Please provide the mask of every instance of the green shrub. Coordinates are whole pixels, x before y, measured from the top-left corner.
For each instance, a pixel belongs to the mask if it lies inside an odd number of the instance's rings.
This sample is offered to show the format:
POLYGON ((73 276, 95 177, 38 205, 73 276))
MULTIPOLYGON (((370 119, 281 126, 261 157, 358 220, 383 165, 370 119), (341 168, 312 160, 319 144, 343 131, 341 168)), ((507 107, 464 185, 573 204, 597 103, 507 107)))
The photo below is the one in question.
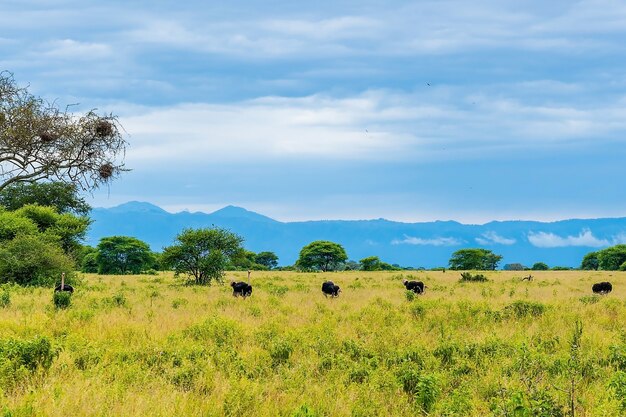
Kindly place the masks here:
POLYGON ((273 366, 277 366, 286 363, 289 359, 293 351, 292 345, 286 340, 278 340, 271 345, 269 351, 273 366))
POLYGON ((506 306, 504 309, 505 314, 513 316, 519 318, 530 316, 535 317, 542 315, 546 310, 546 306, 538 302, 533 302, 521 300, 518 300, 506 306))
POLYGON ((463 272, 465 273, 461 273, 460 283, 461 282, 484 282, 488 281, 488 279, 485 275, 481 274, 472 274, 469 272, 463 272))
POLYGON ((626 411, 626 372, 618 371, 613 376, 609 384, 609 388, 611 389, 613 395, 620 403, 620 407, 622 411, 626 411))
POLYGON ((415 292, 407 290, 406 292, 405 290, 405 296, 407 300, 408 301, 410 302, 414 300, 416 296, 415 292))
POLYGON ((312 408, 305 404, 303 404, 291 413, 289 417, 317 417, 318 415, 312 408))
POLYGON ((51 367, 53 360, 57 357, 57 352, 51 345, 50 341, 45 337, 38 337, 31 340, 22 340, 12 339, 0 340, 0 387, 10 390, 27 381, 34 374, 39 371, 45 372, 51 367))
POLYGON ((423 412, 428 413, 431 411, 440 393, 440 389, 438 379, 433 375, 424 375, 421 370, 413 364, 406 364, 397 372, 397 377, 402 386, 404 392, 408 394, 415 405, 420 408, 423 412))
POLYGON ((0 294, 0 308, 4 308, 8 307, 11 303, 11 299, 10 292, 6 289, 4 289, 0 294))
POLYGON ((172 301, 172 308, 177 309, 182 306, 184 306, 188 304, 188 300, 183 298, 177 298, 172 301))
POLYGON ((126 297, 123 292, 118 292, 109 298, 104 300, 107 305, 109 305, 119 307, 123 307, 127 306, 127 301, 126 297))
POLYGON ((53 303, 56 309, 64 309, 69 307, 71 303, 71 298, 72 294, 70 292, 64 291, 55 291, 53 294, 53 303))
MULTIPOLYGON (((0 247, 0 282, 10 282, 22 285, 39 285, 52 286, 62 272, 74 270, 73 262, 62 250, 58 245, 49 238, 37 235, 20 235, 10 241, 4 242, 0 247)), ((66 280, 67 284, 71 283, 72 276, 70 274, 66 280)))

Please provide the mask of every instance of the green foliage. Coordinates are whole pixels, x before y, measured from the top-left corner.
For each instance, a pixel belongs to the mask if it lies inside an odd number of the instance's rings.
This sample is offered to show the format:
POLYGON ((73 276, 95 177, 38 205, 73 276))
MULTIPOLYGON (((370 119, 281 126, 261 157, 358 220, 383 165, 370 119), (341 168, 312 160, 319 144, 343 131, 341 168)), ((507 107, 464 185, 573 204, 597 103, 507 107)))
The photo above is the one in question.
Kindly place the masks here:
POLYGON ((24 206, 32 204, 37 204, 43 206, 54 207, 58 213, 68 213, 86 217, 90 213, 91 208, 84 198, 79 197, 77 185, 60 182, 52 182, 28 183, 15 183, 8 186, 0 192, 0 205, 10 211, 14 211, 24 206))
POLYGON ((97 257, 98 253, 94 247, 94 250, 84 255, 81 262, 80 267, 81 272, 88 273, 98 273, 98 261, 97 257))
POLYGON ((31 340, 7 339, 0 339, 0 387, 9 391, 26 382, 38 371, 46 372, 51 366, 53 361, 57 357, 57 352, 46 337, 37 337, 31 340))
POLYGON ((62 272, 73 271, 73 262, 56 244, 36 235, 22 235, 10 241, 4 243, 0 248, 0 283, 11 282, 21 285, 53 285, 62 272))
POLYGON ((161 259, 163 264, 172 268, 177 276, 183 274, 193 279, 194 284, 204 285, 209 284, 214 280, 221 281, 225 267, 231 260, 235 256, 242 250, 241 245, 243 238, 227 230, 218 228, 207 228, 203 229, 186 229, 176 237, 176 243, 164 249, 161 259))
POLYGON ((136 238, 123 236, 112 236, 101 239, 97 247, 96 261, 97 261, 99 274, 128 274, 126 273, 138 274, 147 269, 151 269, 154 259, 149 246, 144 242, 136 238))
POLYGON ((11 305, 11 296, 9 290, 5 288, 0 293, 0 308, 5 308, 11 305))
POLYGON ((382 269, 381 266, 381 262, 378 256, 371 256, 362 259, 359 261, 360 267, 361 270, 366 271, 377 271, 382 269))
POLYGON ((315 241, 302 248, 299 255, 299 258, 296 264, 300 269, 309 270, 319 269, 325 272, 328 271, 333 270, 341 263, 345 262, 348 258, 344 248, 339 244, 328 241, 315 241))
POLYGON ((432 410, 441 392, 438 379, 433 375, 424 374, 419 368, 412 364, 408 363, 397 372, 397 377, 405 393, 409 395, 414 404, 423 412, 428 413, 432 410))
POLYGON ((278 256, 273 252, 267 251, 256 254, 255 259, 256 263, 264 266, 268 269, 272 269, 278 267, 278 256))
POLYGON ((614 398, 618 400, 622 411, 626 411, 626 372, 622 371, 617 371, 613 376, 609 384, 609 387, 613 394, 614 398))
POLYGON ((534 317, 541 316, 546 310, 546 306, 538 302, 526 301, 522 300, 518 300, 504 307, 505 313, 509 315, 513 316, 517 318, 530 317, 534 317))
POLYGON ((415 299, 416 295, 414 291, 406 290, 405 292, 405 296, 407 300, 407 301, 411 302, 415 299))
POLYGON ((580 269, 585 270, 598 270, 600 265, 599 266, 598 252, 591 252, 587 254, 583 258, 580 269))
POLYGON ((481 274, 473 274, 469 272, 463 272, 459 281, 462 282, 486 282, 489 280, 488 279, 485 275, 481 274))
POLYGON ((72 294, 70 292, 64 291, 55 291, 53 294, 53 303, 56 309, 64 309, 68 308, 71 304, 71 298, 72 294))
MULTIPOLYGON (((620 244, 595 252, 597 255, 597 260, 598 268, 604 270, 619 270, 620 266, 626 261, 626 245, 620 244)), ((586 255, 583 261, 583 266, 591 267, 594 263, 593 253, 591 253, 586 255)))
POLYGON ((303 404, 295 410, 288 416, 291 417, 317 417, 319 416, 312 408, 305 404, 303 404))
POLYGON ((494 254, 492 251, 480 248, 475 249, 462 249, 453 253, 449 263, 450 269, 457 270, 495 270, 499 262, 502 258, 502 256, 494 254))
POLYGON ((14 212, 8 212, 0 209, 0 241, 6 241, 15 238, 16 236, 31 235, 37 234, 38 230, 37 225, 31 220, 22 216, 21 216, 14 212))
POLYGON ((564 266, 555 266, 551 268, 551 270, 556 271, 567 271, 572 269, 572 268, 564 266))
POLYGON ((287 363, 290 357, 293 352, 293 346, 289 341, 280 339, 273 343, 270 347, 269 352, 272 362, 273 366, 281 365, 287 363))
POLYGON ((542 262, 536 262, 532 267, 531 269, 534 270, 549 270, 549 266, 546 263, 542 262))

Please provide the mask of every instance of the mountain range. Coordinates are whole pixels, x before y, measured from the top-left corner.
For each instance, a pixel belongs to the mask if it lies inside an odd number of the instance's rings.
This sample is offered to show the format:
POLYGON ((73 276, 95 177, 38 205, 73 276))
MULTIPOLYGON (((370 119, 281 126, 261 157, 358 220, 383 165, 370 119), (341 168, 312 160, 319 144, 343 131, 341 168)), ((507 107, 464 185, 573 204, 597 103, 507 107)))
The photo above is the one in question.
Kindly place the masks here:
POLYGON ((129 202, 112 208, 93 208, 91 215, 93 222, 87 237, 87 244, 95 246, 102 237, 117 235, 132 236, 147 242, 155 252, 172 244, 177 234, 184 229, 216 226, 228 229, 244 237, 246 249, 256 252, 273 251, 279 256, 279 265, 290 265, 295 262, 302 247, 315 240, 330 240, 344 245, 350 259, 357 261, 365 257, 374 255, 389 263, 407 266, 428 268, 446 266, 453 252, 461 248, 480 247, 485 248, 503 256, 500 266, 510 263, 520 263, 529 267, 536 262, 544 262, 551 266, 565 266, 578 267, 586 253, 626 241, 626 218, 571 219, 552 222, 524 221, 495 221, 479 225, 465 224, 453 221, 406 223, 383 219, 367 220, 335 220, 282 222, 240 207, 228 206, 212 213, 186 212, 170 213, 153 204, 142 202, 129 202))

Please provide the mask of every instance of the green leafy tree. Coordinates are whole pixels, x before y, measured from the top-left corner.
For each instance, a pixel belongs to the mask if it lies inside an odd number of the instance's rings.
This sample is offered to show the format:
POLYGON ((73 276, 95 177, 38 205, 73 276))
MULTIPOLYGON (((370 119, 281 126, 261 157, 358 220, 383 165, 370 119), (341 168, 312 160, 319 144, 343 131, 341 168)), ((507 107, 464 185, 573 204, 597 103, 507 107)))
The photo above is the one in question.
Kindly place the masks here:
POLYGON ((542 262, 536 262, 532 267, 531 269, 534 270, 549 270, 549 266, 546 263, 542 262))
POLYGON ((583 259, 581 265, 581 269, 584 270, 598 270, 600 266, 598 256, 598 252, 591 252, 587 254, 586 254, 583 259))
POLYGON ((301 249, 297 262, 297 266, 301 269, 308 270, 315 269, 319 269, 325 272, 330 270, 334 270, 340 263, 345 262, 348 258, 344 248, 339 244, 328 241, 314 241, 301 249))
POLYGON ((37 234, 39 230, 36 223, 30 219, 19 215, 14 212, 10 212, 0 209, 0 242, 11 240, 17 236, 32 235, 37 234))
POLYGON ((278 256, 273 252, 268 251, 264 251, 257 254, 255 258, 255 263, 262 265, 271 270, 278 266, 278 256))
POLYGON ((69 213, 59 214, 54 207, 39 206, 35 204, 31 204, 18 209, 15 213, 19 216, 27 218, 33 221, 37 226, 40 232, 59 240, 61 246, 66 253, 74 256, 81 248, 80 242, 84 239, 88 228, 91 222, 86 216, 76 216, 69 213))
POLYGON ((124 236, 114 236, 102 238, 97 246, 97 253, 96 258, 99 274, 125 274, 129 273, 138 274, 152 267, 154 260, 150 247, 144 242, 136 238, 124 236))
POLYGON ((231 262, 232 258, 243 250, 241 246, 243 238, 227 230, 216 228, 205 228, 203 229, 186 229, 177 236, 174 245, 164 248, 161 259, 162 263, 172 269, 177 276, 182 274, 192 278, 195 284, 209 284, 214 280, 220 281, 227 265, 231 262))
POLYGON ((90 213, 91 208, 84 199, 78 195, 78 189, 75 184, 60 182, 25 183, 15 183, 8 186, 0 193, 0 206, 5 207, 8 211, 13 211, 30 204, 37 204, 41 206, 45 206, 54 207, 58 213, 69 213, 81 216, 86 216, 90 213))
POLYGON ((122 136, 116 117, 112 115, 99 116, 92 110, 81 116, 76 116, 67 110, 60 109, 55 102, 50 103, 29 93, 27 89, 18 86, 10 73, 0 71, 0 192, 15 183, 30 183, 51 180, 72 184, 82 189, 93 189, 108 182, 124 171, 122 159, 124 155, 127 143, 122 136))
POLYGON ((495 270, 499 262, 502 258, 502 256, 494 254, 492 251, 481 248, 475 249, 462 249, 453 253, 449 263, 450 269, 457 270, 495 270))
POLYGON ((382 269, 382 263, 379 258, 380 257, 375 256, 371 256, 362 259, 359 261, 360 267, 361 270, 366 271, 377 271, 382 269))
MULTIPOLYGON (((4 242, 0 247, 0 283, 12 282, 21 285, 52 285, 56 282, 63 272, 70 273, 74 267, 73 262, 54 241, 51 241, 44 236, 33 234, 18 236, 11 240, 4 242)), ((68 273, 66 282, 70 283, 72 275, 68 273)))
POLYGON ((619 270, 620 266, 626 261, 626 245, 621 244, 598 251, 597 254, 599 268, 603 270, 619 270))

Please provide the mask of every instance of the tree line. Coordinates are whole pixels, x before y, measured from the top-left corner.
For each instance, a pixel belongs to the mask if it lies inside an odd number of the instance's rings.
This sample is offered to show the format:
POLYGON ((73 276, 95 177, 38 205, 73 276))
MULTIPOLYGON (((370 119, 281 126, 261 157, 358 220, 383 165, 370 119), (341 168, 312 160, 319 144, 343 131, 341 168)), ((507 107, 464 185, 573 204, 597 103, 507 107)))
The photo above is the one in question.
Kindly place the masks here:
MULTIPOLYGON (((13 282, 18 284, 51 285, 62 272, 67 272, 69 283, 75 277, 71 271, 78 269, 82 272, 104 274, 151 274, 161 270, 170 270, 199 284, 220 280, 225 270, 271 270, 330 271, 347 270, 378 271, 412 269, 384 262, 378 256, 368 256, 356 262, 349 259, 343 246, 334 242, 321 240, 312 242, 301 249, 295 265, 279 266, 277 255, 269 250, 257 253, 243 248, 243 238, 227 230, 218 228, 185 229, 176 238, 174 243, 159 252, 152 251, 148 244, 134 237, 124 236, 111 236, 102 238, 96 247, 81 245, 91 221, 88 216, 90 209, 75 185, 59 182, 30 183, 18 183, 10 185, 0 192, 0 282, 13 282)), ((496 270, 503 257, 485 248, 467 248, 454 251, 447 266, 433 269, 468 270, 496 270)), ((621 244, 586 254, 579 268, 585 270, 626 270, 626 245, 621 244)), ((556 266, 551 268, 543 262, 537 262, 529 268, 517 262, 504 265, 504 270, 555 270, 572 268, 556 266)))

